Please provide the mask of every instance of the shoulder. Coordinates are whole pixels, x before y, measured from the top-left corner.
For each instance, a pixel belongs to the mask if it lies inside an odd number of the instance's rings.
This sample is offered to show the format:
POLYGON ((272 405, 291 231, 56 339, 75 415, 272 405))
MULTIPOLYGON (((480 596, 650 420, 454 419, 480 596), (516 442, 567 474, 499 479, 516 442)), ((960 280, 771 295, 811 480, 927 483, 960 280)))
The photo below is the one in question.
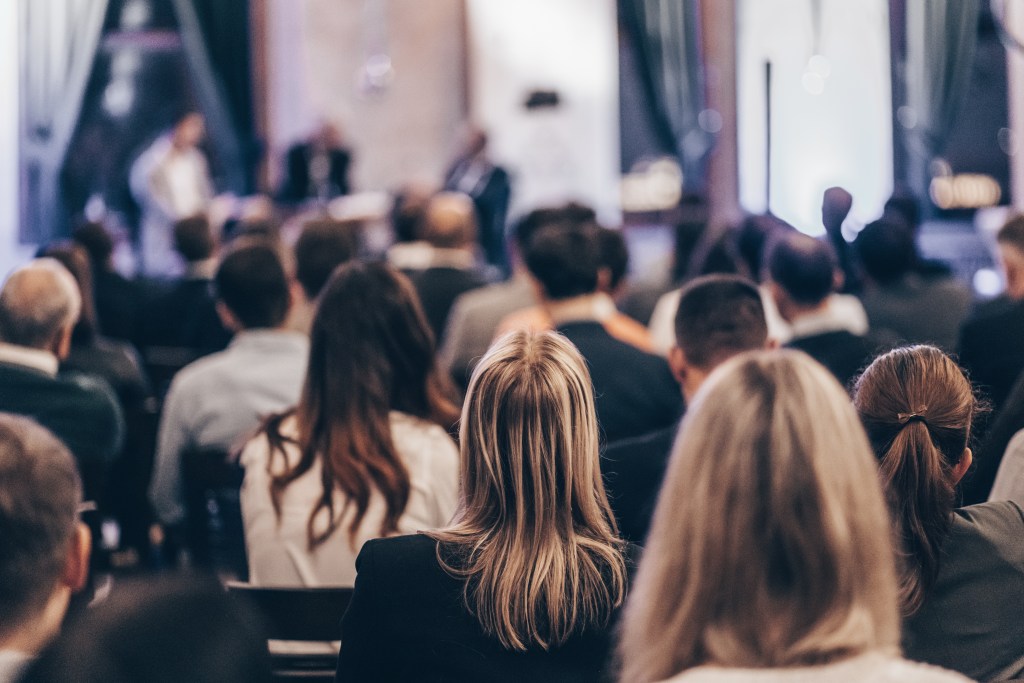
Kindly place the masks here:
POLYGON ((68 399, 80 404, 84 408, 117 411, 117 402, 116 395, 107 381, 97 376, 71 371, 60 375, 57 381, 63 384, 68 399))
POLYGON ((399 580, 420 574, 427 568, 437 568, 440 572, 440 566, 437 560, 438 541, 423 534, 411 534, 386 538, 372 539, 365 542, 360 551, 356 563, 358 572, 369 571, 378 579, 386 582, 391 578, 399 580))
POLYGON ((972 529, 974 533, 995 539, 1019 539, 1024 536, 1024 510, 1014 501, 993 501, 961 508, 955 511, 956 519, 955 528, 962 530, 966 528, 972 529))
POLYGON ((634 456, 641 457, 646 454, 662 454, 667 458, 675 439, 678 429, 678 423, 669 427, 638 436, 620 440, 609 444, 603 454, 607 459, 615 461, 628 459, 634 456))

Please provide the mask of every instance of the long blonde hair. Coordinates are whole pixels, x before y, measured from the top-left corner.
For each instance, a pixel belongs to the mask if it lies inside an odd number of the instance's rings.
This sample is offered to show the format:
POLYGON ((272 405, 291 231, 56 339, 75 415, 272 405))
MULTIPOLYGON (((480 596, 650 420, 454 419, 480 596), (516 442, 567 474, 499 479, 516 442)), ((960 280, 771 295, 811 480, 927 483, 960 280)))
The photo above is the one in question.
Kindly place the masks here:
POLYGON ((462 485, 459 508, 451 527, 429 534, 439 541, 438 558, 451 574, 466 579, 465 602, 486 633, 497 638, 507 649, 523 651, 530 647, 553 648, 585 628, 605 626, 627 590, 624 554, 599 471, 597 426, 591 380, 582 357, 572 344, 558 334, 517 332, 498 341, 476 367, 470 382, 461 422, 462 485))
POLYGON ((759 668, 817 664, 875 649, 896 650, 899 636, 895 572, 886 508, 868 442, 846 393, 826 370, 798 351, 744 353, 721 366, 698 393, 677 439, 633 592, 625 612, 620 649, 624 681, 656 681, 701 664, 759 668))

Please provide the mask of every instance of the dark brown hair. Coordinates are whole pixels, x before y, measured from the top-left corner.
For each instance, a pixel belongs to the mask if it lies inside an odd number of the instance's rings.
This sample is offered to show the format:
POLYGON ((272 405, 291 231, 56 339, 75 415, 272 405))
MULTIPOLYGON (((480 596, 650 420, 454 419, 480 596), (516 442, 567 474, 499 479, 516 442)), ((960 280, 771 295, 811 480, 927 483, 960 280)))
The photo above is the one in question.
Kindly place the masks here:
POLYGON ((307 538, 311 549, 325 542, 337 528, 346 508, 352 504, 356 511, 348 530, 353 535, 361 524, 374 490, 381 492, 388 510, 379 533, 393 533, 409 499, 410 488, 409 474, 395 450, 390 431, 389 412, 400 411, 437 424, 450 431, 458 419, 458 409, 451 400, 451 387, 439 372, 434 359, 434 340, 413 288, 405 276, 385 265, 351 262, 340 267, 329 280, 321 294, 312 325, 308 367, 303 389, 296 409, 269 418, 263 427, 272 450, 267 469, 271 476, 271 497, 278 516, 284 489, 311 469, 315 462, 321 462, 323 491, 307 522, 307 538), (276 475, 274 465, 277 456, 285 458, 284 443, 295 443, 301 454, 299 460, 276 475), (280 433, 282 422, 293 413, 297 422, 297 436, 293 439, 280 433), (334 489, 339 489, 348 498, 343 510, 335 510, 334 489), (314 523, 325 511, 328 523, 321 531, 314 523))
POLYGON ((690 363, 703 368, 710 368, 727 358, 744 351, 764 349, 768 336, 767 323, 761 297, 756 285, 742 277, 722 274, 704 276, 692 281, 682 289, 675 319, 676 341, 690 363))
POLYGON ((854 402, 880 464, 880 470, 902 546, 903 562, 900 580, 900 594, 904 615, 914 614, 926 599, 939 571, 941 546, 948 533, 956 498, 952 470, 963 458, 970 438, 973 419, 981 408, 970 383, 955 362, 938 348, 927 346, 913 346, 893 350, 877 358, 857 381, 854 390, 854 402))

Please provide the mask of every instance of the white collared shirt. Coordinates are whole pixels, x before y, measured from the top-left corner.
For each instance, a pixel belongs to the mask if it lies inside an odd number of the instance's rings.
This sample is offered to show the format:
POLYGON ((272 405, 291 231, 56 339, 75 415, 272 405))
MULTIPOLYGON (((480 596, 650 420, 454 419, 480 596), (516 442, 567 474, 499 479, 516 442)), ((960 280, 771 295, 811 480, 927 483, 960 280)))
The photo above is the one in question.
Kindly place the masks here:
POLYGON ((45 350, 0 342, 0 363, 6 363, 30 368, 41 372, 53 377, 57 375, 59 367, 59 360, 53 353, 45 350))

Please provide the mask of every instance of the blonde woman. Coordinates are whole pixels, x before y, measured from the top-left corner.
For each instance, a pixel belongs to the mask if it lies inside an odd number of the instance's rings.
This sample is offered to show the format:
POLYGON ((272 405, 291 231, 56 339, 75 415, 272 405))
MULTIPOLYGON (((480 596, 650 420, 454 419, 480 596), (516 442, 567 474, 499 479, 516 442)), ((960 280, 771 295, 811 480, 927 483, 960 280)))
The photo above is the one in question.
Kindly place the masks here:
POLYGON ((620 648, 623 681, 858 681, 942 682, 966 680, 957 675, 898 658, 899 624, 896 580, 887 513, 868 442, 846 394, 829 372, 799 351, 744 353, 721 366, 698 393, 684 421, 659 500, 646 550, 624 618, 620 648))
POLYGON ((359 556, 354 596, 344 620, 337 680, 592 681, 609 678, 610 627, 627 590, 626 550, 617 534, 598 468, 598 435, 590 377, 578 351, 559 334, 518 332, 499 340, 479 363, 471 379, 461 421, 461 485, 459 506, 452 525, 434 533, 366 542, 359 556))

